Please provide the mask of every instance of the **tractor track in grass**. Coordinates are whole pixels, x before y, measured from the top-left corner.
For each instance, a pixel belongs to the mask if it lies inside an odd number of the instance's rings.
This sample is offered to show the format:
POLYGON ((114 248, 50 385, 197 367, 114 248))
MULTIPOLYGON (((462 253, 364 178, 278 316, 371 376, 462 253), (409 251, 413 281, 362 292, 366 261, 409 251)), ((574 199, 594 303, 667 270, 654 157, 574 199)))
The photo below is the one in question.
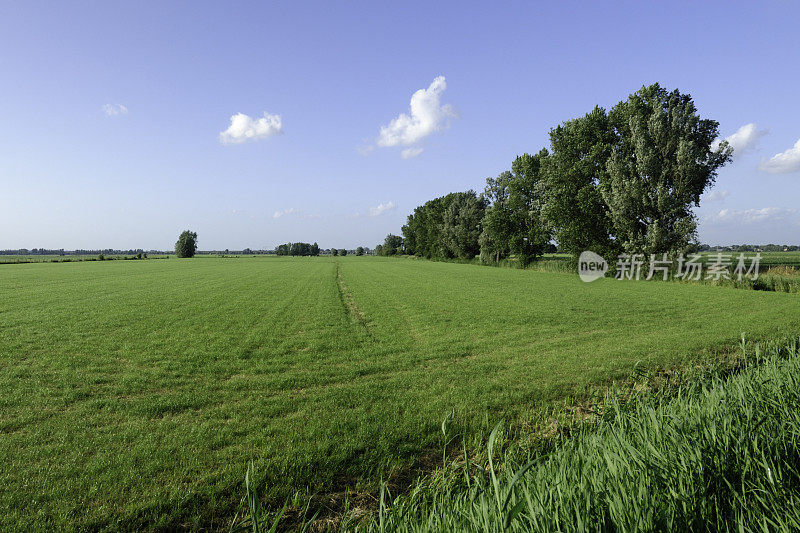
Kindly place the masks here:
POLYGON ((340 264, 336 260, 336 283, 340 298, 345 312, 349 319, 360 327, 370 338, 374 338, 369 326, 368 320, 363 312, 358 306, 352 294, 344 281, 341 271, 340 264))

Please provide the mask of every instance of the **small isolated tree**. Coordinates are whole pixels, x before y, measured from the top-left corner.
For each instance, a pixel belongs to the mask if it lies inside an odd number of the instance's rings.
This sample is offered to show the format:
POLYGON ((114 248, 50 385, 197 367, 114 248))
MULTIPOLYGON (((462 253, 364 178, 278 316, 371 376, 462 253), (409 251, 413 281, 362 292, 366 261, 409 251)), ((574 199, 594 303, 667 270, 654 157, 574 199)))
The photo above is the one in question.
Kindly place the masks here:
POLYGON ((374 250, 374 255, 380 256, 383 255, 383 245, 381 244, 377 244, 374 250))
POLYGON ((346 249, 340 249, 339 251, 339 255, 342 256, 346 256, 348 252, 347 251, 346 249))
POLYGON ((331 251, 331 255, 333 256, 337 256, 338 254, 338 250, 334 248, 332 248, 331 251))
POLYGON ((178 258, 190 258, 195 255, 197 248, 197 233, 189 230, 185 230, 180 235, 178 240, 175 245, 175 252, 178 258))
POLYGON ((358 256, 363 256, 364 254, 364 248, 360 246, 356 248, 355 255, 358 256))

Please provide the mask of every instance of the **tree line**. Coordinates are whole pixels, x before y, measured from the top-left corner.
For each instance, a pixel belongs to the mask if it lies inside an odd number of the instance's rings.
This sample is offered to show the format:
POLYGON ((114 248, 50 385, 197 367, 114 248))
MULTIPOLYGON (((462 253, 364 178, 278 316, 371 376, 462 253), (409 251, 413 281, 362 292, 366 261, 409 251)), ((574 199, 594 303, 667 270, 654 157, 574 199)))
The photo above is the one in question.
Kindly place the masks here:
POLYGON ((402 228, 402 237, 389 234, 381 248, 381 255, 404 253, 430 258, 479 258, 486 262, 496 262, 513 254, 523 266, 555 248, 575 256, 588 249, 609 258, 621 253, 676 254, 697 246, 697 220, 691 208, 699 205, 701 195, 714 184, 719 168, 731 160, 732 150, 726 141, 718 142, 718 121, 700 118, 691 96, 653 84, 637 91, 608 110, 598 106, 583 116, 558 125, 549 131, 549 148, 516 157, 508 170, 486 180, 485 190, 479 194, 474 191, 458 192, 434 199, 416 208, 402 228))

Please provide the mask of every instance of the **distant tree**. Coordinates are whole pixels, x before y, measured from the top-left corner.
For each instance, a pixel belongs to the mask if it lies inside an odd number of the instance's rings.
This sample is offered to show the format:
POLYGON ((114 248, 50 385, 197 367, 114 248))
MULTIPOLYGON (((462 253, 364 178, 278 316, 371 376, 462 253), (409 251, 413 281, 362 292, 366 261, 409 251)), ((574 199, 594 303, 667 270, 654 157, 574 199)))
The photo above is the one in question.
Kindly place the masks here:
POLYGON ((175 252, 178 258, 190 258, 194 256, 197 250, 197 233, 189 230, 185 230, 180 235, 178 240, 175 245, 175 252))
POLYGON ((348 253, 346 249, 340 249, 338 252, 339 255, 342 256, 346 256, 348 253))
POLYGON ((374 254, 378 256, 380 256, 384 255, 383 252, 383 245, 381 244, 377 244, 374 250, 374 254))
POLYGON ((316 242, 315 242, 311 245, 310 250, 310 255, 313 256, 318 256, 320 252, 320 248, 316 242))
MULTIPOLYGON (((282 244, 277 247, 275 251, 277 256, 288 256, 289 254, 290 249, 289 244, 282 244)), ((226 252, 227 254, 227 249, 226 252)))
POLYGON ((385 239, 384 243, 382 247, 382 255, 390 256, 400 254, 403 252, 403 238, 389 233, 385 239))
POLYGON ((355 255, 358 256, 363 256, 364 254, 364 248, 361 246, 360 246, 356 248, 355 255))
POLYGON ((333 256, 337 256, 338 254, 338 250, 334 248, 332 248, 331 251, 331 255, 333 256))
POLYGON ((482 225, 482 232, 479 238, 480 253, 482 262, 497 261, 509 255, 510 251, 510 240, 514 229, 511 209, 508 202, 510 193, 509 186, 514 177, 510 171, 506 171, 494 178, 488 178, 484 192, 484 196, 490 205, 486 210, 482 225))
MULTIPOLYGON (((478 249, 478 235, 470 235, 472 230, 462 223, 461 211, 465 204, 470 203, 470 197, 477 197, 473 191, 468 191, 449 194, 429 201, 415 209, 413 213, 408 217, 407 222, 402 228, 403 237, 402 252, 428 258, 451 258, 462 254, 467 238, 471 241, 474 236, 474 248, 478 249), (448 208, 456 201, 459 205, 448 213, 448 208), (446 224, 445 216, 449 217, 446 224)), ((384 253, 390 253, 384 244, 384 253)))
POLYGON ((513 230, 509 240, 510 250, 518 259, 521 265, 525 266, 543 254, 545 245, 550 241, 551 237, 547 222, 542 215, 542 206, 544 202, 545 192, 543 180, 544 164, 548 156, 548 151, 544 149, 534 155, 524 154, 516 158, 512 165, 513 178, 509 185, 508 206, 511 212, 513 230))

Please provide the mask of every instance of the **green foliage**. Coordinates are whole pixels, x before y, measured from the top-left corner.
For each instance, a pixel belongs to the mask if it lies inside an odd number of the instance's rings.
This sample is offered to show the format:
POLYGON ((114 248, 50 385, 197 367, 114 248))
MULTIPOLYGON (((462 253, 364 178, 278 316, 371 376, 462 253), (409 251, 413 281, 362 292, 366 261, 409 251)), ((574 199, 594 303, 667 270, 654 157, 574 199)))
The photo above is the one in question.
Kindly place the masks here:
POLYGON ((548 223, 542 216, 542 208, 545 192, 543 177, 545 170, 544 164, 548 156, 548 151, 544 149, 534 155, 524 154, 516 158, 512 165, 512 172, 513 178, 509 184, 509 195, 507 204, 511 212, 511 218, 513 230, 510 236, 509 243, 511 253, 516 255, 522 266, 526 266, 544 253, 545 247, 551 237, 548 223))
POLYGON ((478 239, 482 231, 481 224, 486 208, 486 201, 471 190, 466 192, 451 193, 445 196, 429 201, 415 209, 413 214, 409 215, 406 225, 402 228, 405 252, 422 257, 446 259, 456 257, 468 260, 478 254, 480 250, 478 239))
POLYGON ((348 251, 345 249, 339 249, 338 254, 340 256, 344 256, 348 255, 348 251))
POLYGON ((609 120, 618 138, 607 164, 608 179, 601 189, 613 223, 615 236, 624 250, 633 253, 655 254, 666 253, 674 254, 685 250, 696 237, 696 218, 691 208, 698 205, 703 192, 713 185, 718 169, 730 160, 732 151, 725 141, 714 150, 711 145, 718 136, 717 121, 700 118, 690 95, 667 90, 655 84, 643 88, 615 106, 609 114, 609 120))
POLYGON ((402 237, 391 234, 389 234, 385 239, 383 246, 381 246, 381 255, 388 256, 398 255, 403 253, 403 249, 404 241, 402 237))
POLYGON ((288 243, 279 245, 276 249, 276 255, 283 256, 315 256, 319 255, 319 247, 317 243, 311 244, 298 242, 300 243, 288 243))
POLYGON ((488 178, 483 197, 491 204, 486 210, 482 224, 483 230, 479 238, 480 253, 482 262, 498 262, 509 255, 511 247, 510 242, 515 229, 512 210, 509 204, 510 184, 514 179, 514 175, 510 171, 505 171, 496 178, 488 178))
POLYGON ((375 255, 380 256, 384 255, 383 250, 383 245, 381 244, 376 245, 376 246, 374 251, 375 255))
POLYGON ((554 230, 554 237, 559 244, 560 251, 571 254, 576 257, 584 250, 591 250, 606 257, 614 257, 621 251, 614 237, 613 222, 603 196, 603 187, 607 187, 609 182, 607 164, 618 139, 605 111, 596 106, 591 113, 558 126, 550 131, 550 156, 547 162, 547 170, 544 174, 544 182, 547 192, 543 215, 554 230))
POLYGON ((197 248, 197 233, 189 230, 185 230, 180 235, 178 240, 175 245, 175 253, 178 258, 190 258, 195 255, 197 248))
POLYGON ((361 246, 360 246, 356 248, 355 255, 358 256, 363 256, 365 252, 363 247, 361 246))
POLYGON ((480 251, 478 240, 482 230, 481 224, 485 214, 486 202, 484 198, 478 197, 474 191, 469 191, 465 193, 455 193, 443 215, 442 225, 440 231, 440 239, 449 256, 464 259, 473 259, 480 251))
POLYGON ((338 249, 332 248, 331 251, 331 255, 334 256, 338 256, 339 252, 338 249))
POLYGON ((731 159, 731 150, 725 141, 716 146, 718 122, 700 118, 690 95, 667 90, 655 84, 637 91, 608 112, 599 107, 582 117, 563 123, 550 131, 550 151, 543 149, 534 155, 524 154, 513 160, 510 171, 488 179, 483 196, 479 200, 473 192, 453 193, 430 201, 416 208, 402 228, 406 252, 422 257, 442 259, 473 257, 479 249, 482 262, 498 262, 513 255, 524 268, 550 248, 553 237, 559 244, 559 250, 576 256, 588 249, 610 258, 621 252, 652 254, 687 252, 696 240, 696 220, 692 208, 698 205, 701 194, 713 185, 718 169, 731 159), (479 212, 485 213, 481 220, 474 222, 479 212))

